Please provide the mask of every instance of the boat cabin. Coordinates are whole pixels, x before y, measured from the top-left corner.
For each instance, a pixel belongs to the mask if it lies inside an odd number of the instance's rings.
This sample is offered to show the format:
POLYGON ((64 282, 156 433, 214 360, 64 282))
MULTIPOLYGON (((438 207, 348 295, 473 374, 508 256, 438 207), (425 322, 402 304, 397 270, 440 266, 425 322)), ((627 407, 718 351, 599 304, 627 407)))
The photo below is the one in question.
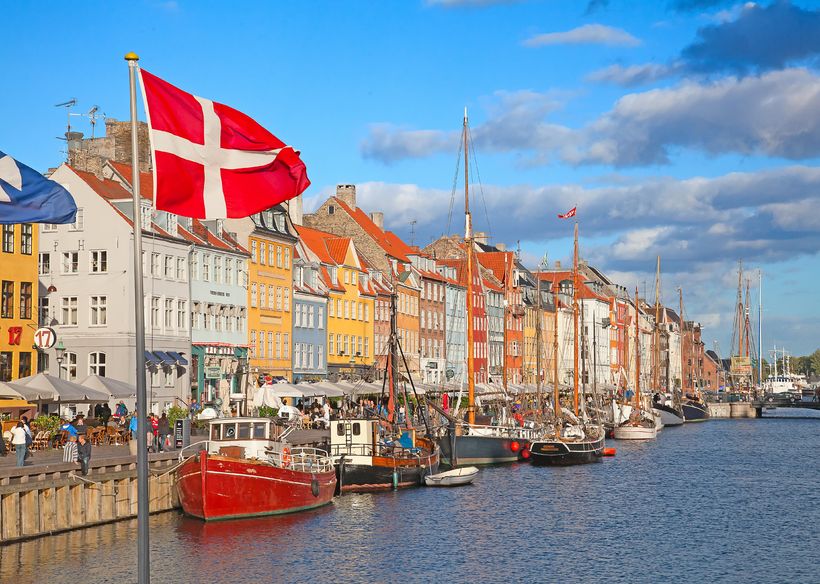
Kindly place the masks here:
POLYGON ((412 451, 416 446, 416 440, 415 429, 402 429, 401 435, 393 435, 376 419, 346 419, 330 421, 330 438, 331 454, 335 460, 344 453, 348 459, 352 456, 396 456, 399 451, 412 451))
POLYGON ((270 450, 279 437, 279 428, 268 418, 222 418, 211 420, 209 424, 208 443, 208 453, 213 454, 220 454, 237 458, 257 458, 261 459, 266 457, 266 451, 270 450))

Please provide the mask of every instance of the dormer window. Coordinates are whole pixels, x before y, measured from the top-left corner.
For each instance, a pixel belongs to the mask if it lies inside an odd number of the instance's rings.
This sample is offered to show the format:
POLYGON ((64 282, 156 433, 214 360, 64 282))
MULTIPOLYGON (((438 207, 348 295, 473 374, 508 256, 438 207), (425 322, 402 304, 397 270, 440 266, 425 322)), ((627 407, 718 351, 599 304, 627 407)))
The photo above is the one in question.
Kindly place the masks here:
POLYGON ((152 214, 150 205, 141 205, 141 225, 143 229, 150 229, 152 221, 152 214))
POLYGON ((277 229, 281 232, 285 232, 285 217, 284 213, 278 213, 275 215, 276 225, 277 229))
POLYGON ((270 228, 274 226, 273 217, 273 212, 271 211, 265 211, 264 214, 264 220, 265 226, 270 228))
POLYGON ((167 218, 167 226, 168 230, 171 235, 176 235, 178 230, 178 219, 176 215, 168 213, 167 218))

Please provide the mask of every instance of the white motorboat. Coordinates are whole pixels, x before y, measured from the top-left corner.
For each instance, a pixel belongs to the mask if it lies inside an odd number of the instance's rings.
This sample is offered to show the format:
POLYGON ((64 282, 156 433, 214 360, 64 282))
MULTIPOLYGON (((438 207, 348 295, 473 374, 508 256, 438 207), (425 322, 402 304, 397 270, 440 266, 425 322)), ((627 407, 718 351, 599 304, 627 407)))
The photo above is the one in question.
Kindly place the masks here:
POLYGON ((657 427, 653 425, 623 425, 615 428, 613 432, 615 439, 624 440, 648 440, 655 439, 657 435, 657 427))
POLYGON ((472 483, 479 471, 477 467, 471 466, 466 467, 462 467, 436 474, 425 476, 425 482, 427 486, 442 487, 449 487, 466 485, 472 483))

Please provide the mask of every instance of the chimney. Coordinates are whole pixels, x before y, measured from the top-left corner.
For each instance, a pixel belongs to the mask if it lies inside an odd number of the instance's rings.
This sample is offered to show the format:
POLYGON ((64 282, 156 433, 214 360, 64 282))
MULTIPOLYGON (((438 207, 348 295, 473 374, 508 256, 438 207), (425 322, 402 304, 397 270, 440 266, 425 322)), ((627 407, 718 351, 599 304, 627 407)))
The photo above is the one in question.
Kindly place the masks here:
POLYGON ((339 184, 336 188, 336 197, 348 205, 354 210, 356 209, 356 186, 349 184, 339 184))
POLYGON ((384 212, 370 212, 370 217, 373 222, 379 229, 384 230, 384 212))
POLYGON ((561 269, 561 264, 560 260, 556 260, 555 263, 555 269, 557 270, 561 269))
POLYGON ((287 202, 288 213, 293 224, 299 226, 303 226, 303 200, 301 194, 287 202))
POLYGON ((495 246, 499 251, 504 252, 506 251, 506 244, 502 243, 499 243, 495 246))
POLYGON ((475 242, 480 244, 487 245, 489 240, 487 232, 479 231, 474 233, 474 237, 473 238, 475 242))

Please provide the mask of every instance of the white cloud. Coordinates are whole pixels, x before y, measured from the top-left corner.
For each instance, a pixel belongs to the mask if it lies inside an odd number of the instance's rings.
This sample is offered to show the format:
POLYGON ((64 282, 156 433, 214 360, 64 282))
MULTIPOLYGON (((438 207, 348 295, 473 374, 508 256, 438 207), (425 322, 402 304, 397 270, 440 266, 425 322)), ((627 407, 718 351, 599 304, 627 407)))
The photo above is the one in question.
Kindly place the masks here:
POLYGON ((624 30, 599 24, 588 24, 568 31, 539 34, 523 41, 523 45, 529 47, 574 44, 595 44, 629 46, 640 46, 641 41, 624 30))
POLYGON ((591 73, 585 79, 598 83, 607 83, 627 87, 649 84, 668 77, 676 73, 677 69, 675 66, 653 63, 646 63, 637 65, 625 66, 614 64, 591 73))

